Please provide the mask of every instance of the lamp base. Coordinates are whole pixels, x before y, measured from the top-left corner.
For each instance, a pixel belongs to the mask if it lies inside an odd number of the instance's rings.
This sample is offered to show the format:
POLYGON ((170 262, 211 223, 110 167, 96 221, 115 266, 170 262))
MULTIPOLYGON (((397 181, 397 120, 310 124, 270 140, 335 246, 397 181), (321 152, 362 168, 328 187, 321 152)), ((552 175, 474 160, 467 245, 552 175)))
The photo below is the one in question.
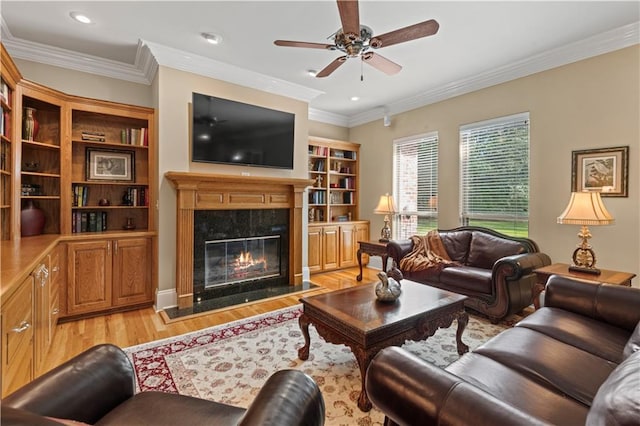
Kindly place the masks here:
POLYGON ((567 269, 571 272, 588 273, 588 274, 599 275, 602 273, 599 269, 591 267, 583 267, 572 265, 567 269))
POLYGON ((381 238, 380 237, 379 242, 384 242, 386 243, 390 241, 388 238, 381 238))

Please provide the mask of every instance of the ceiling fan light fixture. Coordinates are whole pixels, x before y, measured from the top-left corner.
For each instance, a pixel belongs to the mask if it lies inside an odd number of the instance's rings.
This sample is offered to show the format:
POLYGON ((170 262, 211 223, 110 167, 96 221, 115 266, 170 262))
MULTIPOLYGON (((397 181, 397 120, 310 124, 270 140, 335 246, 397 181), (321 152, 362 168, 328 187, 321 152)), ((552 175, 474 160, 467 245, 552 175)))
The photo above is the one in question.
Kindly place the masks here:
POLYGON ((222 38, 220 35, 208 33, 202 33, 202 37, 209 43, 214 45, 218 45, 222 42, 222 38))
POLYGON ((81 12, 77 12, 73 11, 75 12, 70 12, 70 17, 76 21, 84 24, 88 24, 92 23, 92 20, 81 12))
POLYGON ((349 99, 352 101, 354 101, 354 102, 359 100, 360 98, 357 96, 353 96, 349 99))
POLYGON ((311 69, 310 69, 306 71, 307 75, 311 77, 316 77, 316 76, 318 72, 318 71, 311 69))

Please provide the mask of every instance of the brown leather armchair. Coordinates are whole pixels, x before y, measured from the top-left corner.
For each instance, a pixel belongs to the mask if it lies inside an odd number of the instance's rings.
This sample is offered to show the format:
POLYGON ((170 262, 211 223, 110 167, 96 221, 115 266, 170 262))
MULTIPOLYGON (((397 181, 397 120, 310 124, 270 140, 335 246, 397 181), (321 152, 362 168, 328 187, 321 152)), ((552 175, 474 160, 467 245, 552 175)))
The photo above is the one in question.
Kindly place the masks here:
POLYGON ((202 425, 206 424, 225 425, 323 425, 325 406, 320 390, 316 384, 309 376, 298 370, 281 370, 272 375, 267 381, 248 409, 241 408, 187 396, 158 392, 142 392, 135 395, 134 370, 125 353, 115 345, 106 344, 93 347, 21 388, 2 401, 0 422, 3 426, 18 425, 60 425, 58 418, 99 425, 202 425))

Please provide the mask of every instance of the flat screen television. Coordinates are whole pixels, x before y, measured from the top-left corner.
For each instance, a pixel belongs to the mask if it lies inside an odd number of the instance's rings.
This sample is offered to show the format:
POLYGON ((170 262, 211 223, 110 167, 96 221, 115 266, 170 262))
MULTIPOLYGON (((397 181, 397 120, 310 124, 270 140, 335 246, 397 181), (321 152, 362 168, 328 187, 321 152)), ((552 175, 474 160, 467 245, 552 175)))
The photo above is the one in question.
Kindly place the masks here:
POLYGON ((295 114, 201 94, 193 92, 192 101, 192 161, 288 169, 293 169, 295 114))

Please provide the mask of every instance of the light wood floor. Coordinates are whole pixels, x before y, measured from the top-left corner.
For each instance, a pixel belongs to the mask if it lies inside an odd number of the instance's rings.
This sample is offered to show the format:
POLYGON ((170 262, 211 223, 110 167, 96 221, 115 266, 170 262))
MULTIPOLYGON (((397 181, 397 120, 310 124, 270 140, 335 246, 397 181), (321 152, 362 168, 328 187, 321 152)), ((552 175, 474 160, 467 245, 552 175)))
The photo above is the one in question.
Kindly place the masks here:
POLYGON ((174 336, 291 306, 298 304, 300 296, 307 296, 377 281, 376 269, 364 268, 362 281, 358 282, 355 278, 359 271, 357 267, 333 272, 311 275, 311 281, 322 287, 317 290, 265 301, 235 308, 229 308, 185 320, 167 324, 161 319, 160 315, 150 308, 69 322, 58 325, 50 350, 46 358, 43 371, 47 371, 87 349, 101 343, 111 343, 121 347, 126 347, 174 336))

